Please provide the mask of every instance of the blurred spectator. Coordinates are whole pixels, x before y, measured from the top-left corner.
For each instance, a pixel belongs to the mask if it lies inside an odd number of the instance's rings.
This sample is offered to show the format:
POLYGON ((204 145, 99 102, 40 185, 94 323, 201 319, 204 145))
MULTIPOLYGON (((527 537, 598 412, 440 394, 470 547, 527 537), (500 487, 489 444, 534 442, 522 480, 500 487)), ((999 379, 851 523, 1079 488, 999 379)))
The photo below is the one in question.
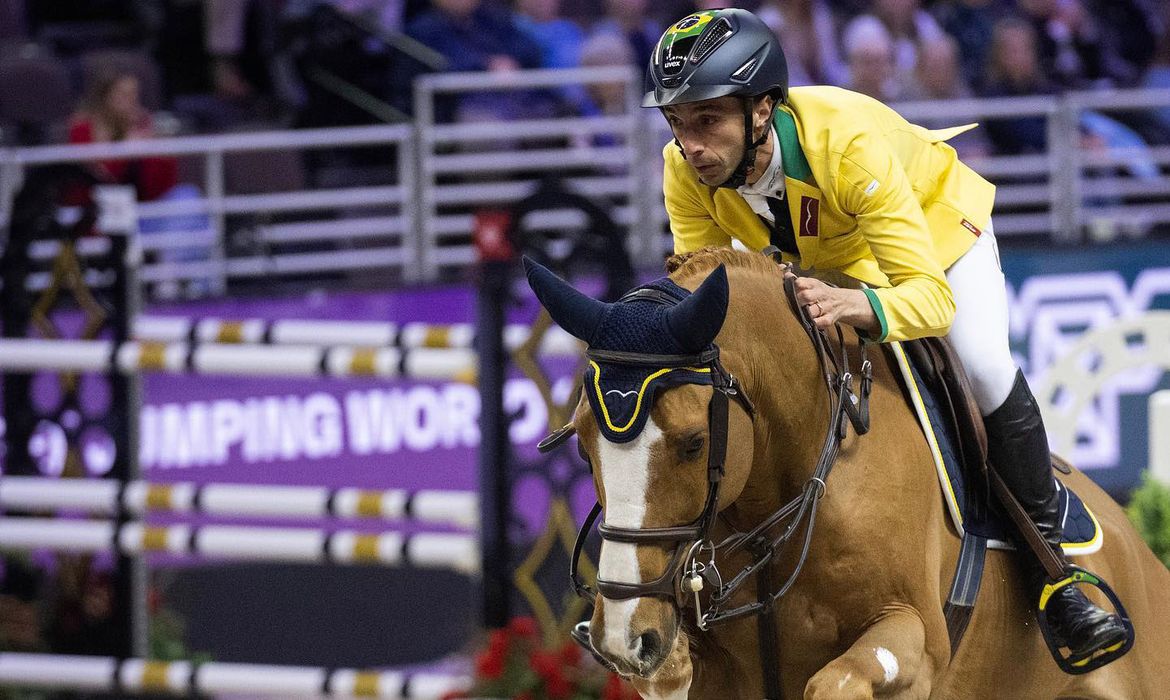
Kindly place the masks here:
POLYGON ((662 32, 662 28, 655 22, 647 18, 647 0, 604 0, 605 14, 593 27, 592 34, 613 33, 626 38, 630 45, 636 65, 643 66, 648 65, 653 50, 662 32))
MULTIPOLYGON (((73 119, 69 129, 69 143, 114 142, 152 138, 154 133, 150 115, 141 103, 138 78, 130 73, 108 72, 98 77, 94 82, 81 108, 73 119)), ((118 160, 102 161, 95 164, 99 177, 110 183, 134 185, 140 202, 158 199, 174 187, 177 181, 177 162, 173 158, 145 157, 132 160, 118 160)))
POLYGON ((908 87, 906 97, 910 99, 955 99, 971 97, 973 92, 961 74, 958 42, 952 37, 943 35, 935 39, 923 43, 918 50, 914 81, 908 87))
POLYGON ((1126 155, 1122 164, 1124 172, 1135 178, 1146 179, 1156 179, 1159 173, 1156 165, 1150 157, 1147 144, 1136 131, 1112 118, 1096 112, 1086 110, 1080 114, 1080 126, 1082 133, 1082 149, 1104 153, 1110 151, 1124 151, 1126 155))
MULTIPOLYGON (((581 50, 585 34, 576 23, 560 16, 560 0, 517 0, 515 21, 517 26, 528 34, 540 47, 542 68, 568 69, 580 66, 581 50)), ((555 91, 555 97, 561 104, 553 107, 554 111, 581 114, 590 113, 589 98, 582 85, 566 85, 555 91)))
POLYGON ((221 96, 232 99, 242 99, 252 95, 254 88, 241 72, 240 61, 244 49, 246 22, 251 0, 205 0, 205 46, 211 58, 211 75, 214 91, 221 96))
POLYGON ((1107 85, 1115 78, 1106 71, 1107 65, 1119 63, 1108 58, 1109 49, 1098 21, 1089 13, 1081 0, 1018 0, 1019 6, 1031 23, 1037 35, 1041 64, 1049 80, 1059 86, 1067 88, 1084 88, 1107 85))
POLYGON ((773 31, 779 38, 788 62, 790 84, 797 85, 826 84, 843 85, 848 79, 848 69, 839 51, 835 17, 825 0, 767 0, 755 12, 773 31))
POLYGON ((532 37, 541 49, 541 68, 571 68, 579 66, 582 45, 584 41, 584 33, 575 22, 561 17, 560 10, 561 0, 517 0, 515 7, 517 14, 515 19, 518 26, 532 37))
POLYGON ((1098 23, 1104 34, 1105 43, 1109 50, 1104 55, 1105 73, 1119 85, 1130 86, 1138 84, 1146 68, 1153 59, 1164 19, 1158 16, 1163 13, 1168 4, 1165 0, 1085 0, 1088 12, 1098 23))
MULTIPOLYGON (((150 115, 140 102, 138 77, 124 72, 111 72, 100 75, 94 82, 84 104, 72 122, 69 133, 70 143, 115 142, 149 139, 155 136, 150 115)), ((187 201, 201 199, 201 193, 195 185, 178 182, 178 164, 175 158, 155 156, 123 160, 109 160, 95 163, 96 174, 102 182, 134 186, 139 201, 187 201)), ((210 223, 206 216, 198 214, 140 218, 139 233, 145 235, 168 232, 195 232, 209 229, 210 223)), ((160 255, 159 259, 166 262, 206 260, 208 256, 207 245, 195 242, 189 247, 171 249, 160 255)), ((207 280, 193 279, 188 282, 188 295, 201 297, 211 289, 207 280)), ((177 283, 173 280, 155 289, 160 296, 172 296, 178 293, 177 283)))
MULTIPOLYGON (((621 35, 610 33, 592 35, 582 47, 581 60, 582 67, 628 66, 633 64, 633 50, 621 35)), ((611 116, 628 113, 628 84, 624 81, 608 83, 595 83, 587 85, 586 109, 581 113, 589 115, 611 116)), ((623 142, 623 136, 610 132, 580 133, 572 138, 574 145, 581 148, 617 146, 623 142)), ((625 171, 626 163, 615 163, 609 166, 597 165, 590 170, 591 174, 619 174, 625 171)), ((638 101, 642 97, 639 84, 638 101)))
POLYGON ((1117 208, 1126 203, 1122 176, 1154 182, 1160 177, 1159 168, 1152 158, 1146 143, 1137 132, 1114 119, 1092 111, 1083 111, 1080 116, 1080 150, 1102 157, 1110 155, 1118 156, 1117 165, 1089 164, 1084 171, 1082 197, 1084 219, 1091 240, 1102 242, 1113 240, 1121 230, 1132 236, 1144 236, 1152 225, 1149 216, 1138 207, 1126 211, 1117 208))
MULTIPOLYGON (((632 65, 634 61, 633 51, 628 42, 618 35, 610 33, 595 34, 585 42, 581 52, 581 66, 589 67, 632 65)), ((626 112, 626 84, 622 82, 612 83, 593 84, 588 87, 588 92, 594 113, 609 115, 620 114, 626 112)))
POLYGON ((282 36, 295 91, 290 102, 298 106, 297 125, 309 128, 409 120, 410 88, 409 79, 399 80, 396 71, 407 72, 402 45, 417 43, 402 35, 403 3, 399 0, 286 0, 282 16, 282 36))
POLYGON ((211 59, 211 82, 216 95, 227 100, 242 100, 258 95, 282 94, 286 87, 283 82, 286 78, 280 72, 285 69, 278 54, 279 28, 282 13, 290 6, 296 4, 295 0, 205 0, 205 48, 211 59))
POLYGON ((963 77, 970 84, 974 84, 982 77, 992 39, 994 23, 1010 9, 1010 3, 1005 0, 947 0, 932 7, 937 20, 945 32, 956 39, 958 45, 963 77))
POLYGON ((852 19, 843 32, 843 44, 846 48, 849 73, 849 78, 846 87, 886 102, 898 100, 904 95, 905 90, 896 73, 894 61, 894 45, 891 35, 882 22, 872 15, 861 15, 852 19))
MULTIPOLYGON (((1160 30, 1156 50, 1152 62, 1142 80, 1142 86, 1152 88, 1170 88, 1170 3, 1163 3, 1160 12, 1161 16, 1156 18, 1160 30)), ((1160 131, 1159 140, 1164 143, 1170 142, 1170 106, 1165 106, 1151 111, 1150 116, 1160 131)))
POLYGON ((479 0, 433 0, 432 9, 420 15, 407 26, 407 34, 444 55, 448 61, 447 70, 452 72, 473 71, 503 72, 540 67, 542 58, 540 46, 524 32, 519 31, 513 15, 509 12, 483 3, 479 0))
MULTIPOLYGON (((540 67, 542 57, 539 45, 526 33, 519 29, 511 12, 476 0, 433 0, 432 9, 421 14, 407 26, 407 34, 443 55, 448 61, 447 70, 453 72, 470 71, 507 72, 540 67)), ((472 121, 484 119, 506 119, 528 113, 522 98, 513 92, 479 93, 467 96, 455 102, 440 99, 435 107, 439 121, 472 121)))
MULTIPOLYGON (((954 38, 945 35, 937 39, 922 44, 919 48, 915 79, 908 87, 905 97, 912 100, 939 100, 969 98, 974 94, 963 77, 960 68, 958 43, 954 38)), ((958 151, 961 158, 980 157, 990 154, 991 148, 983 129, 974 129, 954 137, 947 142, 958 151)), ((928 128, 941 128, 955 126, 954 120, 945 117, 934 120, 918 120, 920 124, 928 128)))
POLYGON ((874 0, 872 13, 886 26, 893 43, 893 59, 895 72, 900 81, 909 82, 916 68, 918 47, 921 43, 936 40, 943 36, 943 32, 934 18, 921 7, 920 0, 874 0))
MULTIPOLYGON (((1050 94, 1054 90, 1042 71, 1035 30, 1030 22, 1010 16, 995 25, 986 73, 986 83, 981 87, 985 96, 1013 96, 1050 94)), ((1043 115, 992 120, 986 127, 999 152, 1009 154, 1042 152, 1045 148, 1047 139, 1046 129, 1047 121, 1043 115)))
POLYGON ((298 88, 294 85, 286 54, 280 50, 280 13, 287 0, 203 0, 193 13, 190 1, 167 3, 169 9, 166 33, 157 53, 171 90, 173 107, 193 130, 221 131, 252 123, 281 121, 301 99, 298 88), (201 26, 200 42, 196 47, 187 38, 196 26, 201 26))

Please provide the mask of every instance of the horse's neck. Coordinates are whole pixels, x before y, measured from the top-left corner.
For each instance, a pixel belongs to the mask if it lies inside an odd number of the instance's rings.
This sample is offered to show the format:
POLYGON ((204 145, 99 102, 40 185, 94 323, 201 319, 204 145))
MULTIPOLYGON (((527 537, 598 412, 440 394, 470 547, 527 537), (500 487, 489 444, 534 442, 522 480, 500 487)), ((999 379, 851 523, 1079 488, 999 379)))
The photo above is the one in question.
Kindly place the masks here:
POLYGON ((788 307, 782 291, 776 297, 774 282, 739 298, 729 311, 725 327, 741 341, 735 348, 745 390, 758 409, 754 427, 755 446, 752 473, 729 515, 746 523, 765 517, 797 494, 812 473, 829 424, 829 402, 821 368, 811 342, 788 307))

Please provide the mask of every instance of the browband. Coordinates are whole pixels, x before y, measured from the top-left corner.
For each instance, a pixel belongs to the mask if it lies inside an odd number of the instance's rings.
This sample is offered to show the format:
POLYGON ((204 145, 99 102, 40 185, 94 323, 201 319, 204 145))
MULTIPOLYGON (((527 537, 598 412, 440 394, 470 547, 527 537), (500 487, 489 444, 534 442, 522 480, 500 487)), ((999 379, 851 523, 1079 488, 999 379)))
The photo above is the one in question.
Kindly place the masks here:
POLYGON ((585 354, 588 358, 597 362, 606 362, 634 366, 649 366, 657 368, 672 368, 708 365, 717 361, 719 357, 719 351, 717 346, 713 345, 697 354, 687 355, 664 355, 602 350, 596 349, 587 349, 585 354))

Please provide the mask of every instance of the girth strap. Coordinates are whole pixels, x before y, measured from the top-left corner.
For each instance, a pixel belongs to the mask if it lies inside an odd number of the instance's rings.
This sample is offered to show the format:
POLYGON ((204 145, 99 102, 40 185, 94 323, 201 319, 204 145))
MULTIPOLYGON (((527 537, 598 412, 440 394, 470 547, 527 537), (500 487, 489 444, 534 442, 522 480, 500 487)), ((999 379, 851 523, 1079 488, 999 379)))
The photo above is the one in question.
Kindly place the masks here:
POLYGON ((985 562, 987 547, 987 539, 967 531, 963 536, 957 565, 951 589, 944 607, 944 614, 950 641, 952 658, 957 652, 971 617, 980 587, 985 562))

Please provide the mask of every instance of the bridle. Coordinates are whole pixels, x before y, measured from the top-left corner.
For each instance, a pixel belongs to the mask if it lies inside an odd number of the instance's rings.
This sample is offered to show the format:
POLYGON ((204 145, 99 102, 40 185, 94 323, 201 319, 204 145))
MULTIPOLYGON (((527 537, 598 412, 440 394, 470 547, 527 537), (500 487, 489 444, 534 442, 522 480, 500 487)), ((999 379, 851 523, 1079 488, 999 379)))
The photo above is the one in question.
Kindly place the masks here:
MULTIPOLYGON (((860 392, 855 392, 842 330, 836 327, 836 348, 799 305, 791 277, 784 282, 789 306, 814 346, 830 399, 829 427, 813 472, 798 495, 746 532, 736 532, 716 544, 710 538, 719 511, 717 507, 727 448, 729 400, 736 400, 755 422, 755 408, 735 377, 720 363, 719 348, 714 345, 695 355, 658 355, 588 349, 587 356, 593 361, 639 367, 709 367, 714 388, 708 409, 707 497, 699 517, 687 525, 649 528, 625 528, 601 524, 597 527, 603 541, 637 544, 673 545, 674 551, 664 573, 653 581, 632 583, 597 579, 595 588, 581 581, 577 565, 589 532, 602 511, 601 503, 596 503, 578 532, 570 565, 570 577, 576 593, 593 601, 598 593, 605 599, 622 600, 638 597, 655 597, 674 601, 681 610, 693 599, 697 627, 702 631, 720 623, 752 615, 760 615, 761 663, 765 670, 765 686, 778 688, 778 673, 765 660, 765 653, 775 662, 772 605, 790 590, 807 560, 819 502, 826 492, 828 478, 850 423, 859 436, 869 431, 868 399, 872 385, 872 369, 864 342, 860 342, 860 392), (789 576, 778 588, 770 585, 769 564, 799 532, 803 532, 798 560, 789 576), (720 575, 716 560, 746 549, 752 560, 727 581, 720 575), (757 573, 756 601, 728 608, 732 596, 757 573), (705 611, 699 593, 710 586, 705 611)), ((541 441, 539 449, 545 453, 568 439, 575 430, 571 423, 541 441)), ((659 294, 638 295, 638 289, 622 300, 640 299, 665 304, 678 303, 672 296, 659 294)))
POLYGON ((708 407, 709 442, 707 464, 707 497, 702 511, 696 520, 682 526, 647 528, 624 528, 601 523, 598 530, 603 540, 631 544, 674 544, 674 551, 664 573, 653 581, 641 583, 616 582, 597 578, 595 591, 581 580, 577 573, 577 564, 587 535, 602 509, 600 503, 596 503, 578 534, 570 567, 570 575, 577 594, 591 598, 597 593, 608 599, 621 600, 637 597, 660 597, 683 602, 678 576, 688 559, 682 555, 685 550, 693 550, 697 543, 707 542, 715 523, 720 486, 724 472, 729 423, 728 414, 729 400, 736 400, 754 421, 755 409, 735 378, 720 363, 718 346, 714 346, 696 355, 649 355, 593 350, 587 351, 587 356, 595 361, 656 368, 675 367, 691 367, 710 368, 714 391, 708 407))

